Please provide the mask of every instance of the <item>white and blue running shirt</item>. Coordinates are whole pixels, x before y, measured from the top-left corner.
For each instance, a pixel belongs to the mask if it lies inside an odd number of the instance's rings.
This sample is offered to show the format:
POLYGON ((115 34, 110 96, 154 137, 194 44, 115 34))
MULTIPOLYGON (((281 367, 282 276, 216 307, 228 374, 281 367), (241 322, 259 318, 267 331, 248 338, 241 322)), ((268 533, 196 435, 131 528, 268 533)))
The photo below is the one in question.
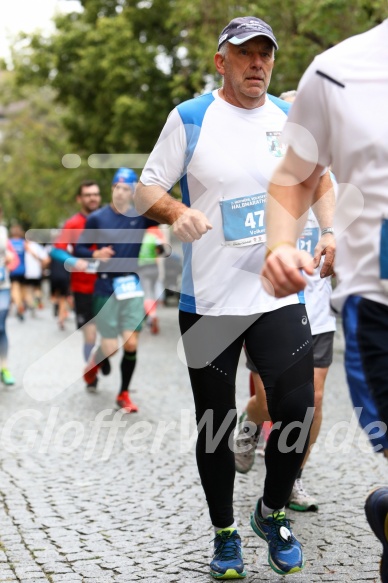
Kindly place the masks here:
POLYGON ((280 135, 287 117, 285 113, 267 97, 264 106, 249 110, 233 106, 220 98, 217 90, 181 104, 172 111, 140 177, 141 182, 146 186, 159 185, 168 191, 180 180, 183 201, 187 206, 203 211, 214 228, 192 244, 183 244, 184 258, 180 310, 204 315, 248 315, 267 312, 302 301, 296 294, 278 300, 264 291, 260 277, 266 251, 264 210, 267 187, 273 172, 284 153, 280 135))

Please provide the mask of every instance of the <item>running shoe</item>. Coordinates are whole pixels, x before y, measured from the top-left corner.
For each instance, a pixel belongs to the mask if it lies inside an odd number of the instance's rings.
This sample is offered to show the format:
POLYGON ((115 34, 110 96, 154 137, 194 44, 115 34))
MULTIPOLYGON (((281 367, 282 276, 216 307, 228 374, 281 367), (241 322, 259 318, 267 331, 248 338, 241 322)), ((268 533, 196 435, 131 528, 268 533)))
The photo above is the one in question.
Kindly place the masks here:
POLYGON ((297 511, 318 511, 318 503, 316 499, 312 496, 304 489, 302 480, 300 478, 295 480, 291 495, 287 505, 290 508, 297 511))
POLYGON ((138 407, 133 403, 131 399, 128 391, 122 391, 118 396, 116 400, 116 405, 117 403, 118 408, 123 409, 128 413, 138 412, 138 407))
POLYGON ((97 391, 98 378, 96 377, 94 381, 91 383, 86 385, 86 390, 90 393, 95 394, 97 391))
POLYGON ((90 356, 89 360, 84 371, 83 377, 85 382, 88 386, 93 385, 97 378, 98 370, 99 366, 95 361, 93 352, 90 356))
POLYGON ((365 511, 368 522, 373 532, 381 542, 383 546, 383 552, 380 564, 380 574, 382 583, 388 583, 388 487, 381 487, 371 492, 368 496, 365 503, 365 511))
POLYGON ((15 384, 15 380, 13 376, 10 371, 6 368, 2 368, 4 369, 1 369, 1 380, 5 385, 10 386, 15 384))
POLYGON ((265 519, 262 517, 261 508, 262 498, 260 498, 257 504, 256 509, 251 516, 251 526, 256 534, 268 543, 268 559, 270 567, 278 574, 285 575, 301 571, 304 566, 303 554, 302 549, 300 544, 294 536, 291 529, 289 520, 287 519, 284 511, 276 511, 265 519))
POLYGON ((238 579, 247 577, 244 568, 241 545, 241 539, 236 529, 232 528, 218 529, 214 542, 214 557, 210 564, 210 573, 214 578, 223 580, 228 579, 238 579))
POLYGON ((254 428, 254 423, 248 421, 246 412, 244 411, 241 415, 239 421, 239 429, 234 443, 235 463, 236 471, 244 474, 250 471, 255 461, 255 454, 260 435, 261 426, 257 426, 256 432, 252 435, 252 431, 254 428))
POLYGON ((153 317, 151 321, 151 325, 150 328, 151 334, 155 335, 159 333, 160 331, 158 318, 157 317, 153 317))

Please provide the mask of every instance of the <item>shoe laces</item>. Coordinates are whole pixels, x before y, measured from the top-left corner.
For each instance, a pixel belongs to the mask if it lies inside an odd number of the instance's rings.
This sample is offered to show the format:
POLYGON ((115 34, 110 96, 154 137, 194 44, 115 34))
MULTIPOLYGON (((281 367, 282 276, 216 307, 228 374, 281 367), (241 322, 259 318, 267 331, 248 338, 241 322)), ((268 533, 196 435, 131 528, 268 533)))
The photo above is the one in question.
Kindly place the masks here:
POLYGON ((280 547, 284 550, 291 547, 294 540, 290 524, 290 520, 286 518, 285 512, 281 511, 275 511, 272 515, 268 516, 266 520, 267 524, 270 528, 270 534, 271 542, 273 542, 277 548, 280 547))
MULTIPOLYGON (((255 437, 255 436, 251 436, 246 438, 241 438, 238 440, 238 444, 240 447, 243 446, 251 446, 251 448, 255 448, 258 442, 258 438, 255 437)), ((249 455, 250 451, 251 450, 246 450, 248 451, 242 452, 249 455)))
MULTIPOLYGON (((251 427, 244 423, 240 430, 236 439, 239 445, 245 446, 249 445, 253 447, 256 447, 260 437, 261 426, 257 426, 256 432, 252 435, 252 434, 245 436, 249 432, 251 431, 251 427)), ((245 452, 248 453, 250 452, 245 452)))
POLYGON ((240 542, 241 541, 240 537, 236 531, 231 532, 226 530, 216 534, 216 537, 211 541, 215 543, 215 555, 217 555, 219 559, 224 560, 228 560, 239 559, 241 551, 240 542))

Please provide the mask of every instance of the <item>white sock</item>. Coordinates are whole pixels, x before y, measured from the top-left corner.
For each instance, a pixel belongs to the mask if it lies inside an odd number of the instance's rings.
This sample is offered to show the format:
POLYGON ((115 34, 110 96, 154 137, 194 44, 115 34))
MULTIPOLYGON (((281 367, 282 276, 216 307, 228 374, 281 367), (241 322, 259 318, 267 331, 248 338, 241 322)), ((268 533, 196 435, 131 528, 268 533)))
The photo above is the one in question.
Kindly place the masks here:
POLYGON ((274 512, 276 511, 280 512, 284 512, 285 511, 285 507, 284 507, 280 509, 273 509, 266 506, 262 500, 261 507, 261 513, 264 519, 265 519, 274 512))
POLYGON ((219 530, 223 530, 227 528, 236 529, 237 531, 237 524, 235 520, 234 522, 231 526, 227 527, 217 527, 213 526, 216 535, 219 530))

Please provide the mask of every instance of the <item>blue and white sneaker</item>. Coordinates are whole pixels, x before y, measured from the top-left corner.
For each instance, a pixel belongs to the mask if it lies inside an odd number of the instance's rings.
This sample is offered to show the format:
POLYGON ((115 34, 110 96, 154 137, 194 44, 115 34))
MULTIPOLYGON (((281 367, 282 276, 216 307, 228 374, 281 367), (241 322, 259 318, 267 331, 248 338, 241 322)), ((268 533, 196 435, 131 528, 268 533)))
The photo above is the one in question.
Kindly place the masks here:
POLYGON ((210 564, 210 573, 214 578, 223 580, 228 579, 238 579, 247 577, 244 568, 241 545, 241 539, 236 529, 232 528, 218 529, 214 542, 214 557, 210 564))
POLYGON ((283 511, 276 511, 264 519, 261 513, 261 505, 262 499, 260 498, 257 504, 255 512, 251 516, 251 526, 255 533, 268 543, 268 559, 270 567, 278 574, 285 575, 298 572, 302 570, 304 566, 303 552, 300 544, 294 536, 291 529, 289 521, 283 511))
POLYGON ((380 567, 380 574, 382 583, 388 583, 388 487, 381 487, 371 492, 368 496, 365 503, 365 511, 368 522, 374 533, 382 543, 383 547, 383 552, 380 567))

